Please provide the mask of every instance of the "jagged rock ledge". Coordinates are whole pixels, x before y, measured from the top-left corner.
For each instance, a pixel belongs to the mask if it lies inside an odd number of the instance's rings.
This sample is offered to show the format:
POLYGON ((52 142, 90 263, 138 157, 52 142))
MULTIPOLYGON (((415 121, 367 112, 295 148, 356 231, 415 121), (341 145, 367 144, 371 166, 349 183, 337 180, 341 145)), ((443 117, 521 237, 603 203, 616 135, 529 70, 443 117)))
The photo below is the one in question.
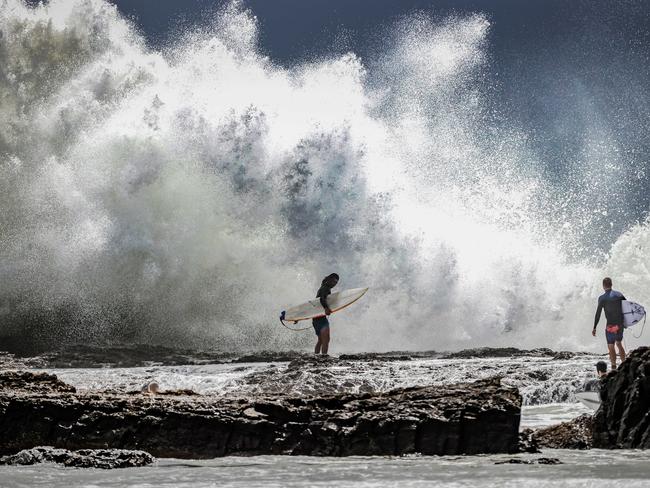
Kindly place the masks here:
MULTIPOLYGON (((80 344, 70 345, 32 357, 18 357, 13 354, 0 351, 0 369, 51 368, 141 367, 155 365, 190 365, 230 363, 278 362, 287 362, 307 358, 309 354, 297 351, 262 351, 243 353, 189 350, 146 344, 110 345, 95 345, 80 344)), ((564 351, 557 352, 546 348, 526 350, 509 347, 501 348, 482 347, 452 352, 420 351, 399 351, 341 354, 338 359, 350 361, 407 361, 415 359, 466 359, 471 358, 536 356, 559 360, 568 359, 589 353, 564 351)))
POLYGON ((88 449, 73 451, 45 446, 22 450, 16 454, 0 457, 0 465, 31 465, 43 463, 53 463, 60 464, 66 467, 87 468, 109 469, 146 466, 151 464, 155 461, 154 457, 143 451, 139 451, 115 449, 88 449))
POLYGON ((609 373, 601 382, 601 406, 594 416, 594 426, 593 433, 594 447, 605 448, 650 449, 650 347, 639 347, 630 354, 626 361, 621 364, 617 371, 609 373))
POLYGON ((591 353, 566 351, 556 351, 546 348, 538 348, 529 350, 510 347, 492 348, 494 347, 482 347, 478 348, 465 349, 457 352, 445 353, 442 359, 464 359, 479 358, 522 357, 527 356, 546 357, 558 360, 562 360, 571 359, 577 356, 584 356, 591 353))
POLYGON ((143 450, 157 457, 206 458, 230 455, 280 454, 345 456, 349 455, 454 454, 517 453, 521 398, 516 388, 504 387, 497 378, 455 385, 397 389, 383 394, 340 395, 310 398, 277 395, 250 399, 228 399, 205 396, 154 396, 73 392, 64 388, 53 375, 18 372, 3 372, 0 378, 0 455, 12 454, 22 450, 45 445, 74 450, 85 449, 116 449, 143 450))
POLYGON ((500 465, 501 464, 526 464, 553 465, 564 464, 557 458, 551 458, 541 457, 536 459, 531 459, 513 458, 505 460, 495 462, 494 464, 500 465))
POLYGON ((589 449, 593 446, 592 438, 593 420, 591 415, 587 414, 583 414, 575 419, 539 429, 524 429, 520 434, 520 447, 522 451, 531 452, 539 452, 539 448, 564 449, 589 449))

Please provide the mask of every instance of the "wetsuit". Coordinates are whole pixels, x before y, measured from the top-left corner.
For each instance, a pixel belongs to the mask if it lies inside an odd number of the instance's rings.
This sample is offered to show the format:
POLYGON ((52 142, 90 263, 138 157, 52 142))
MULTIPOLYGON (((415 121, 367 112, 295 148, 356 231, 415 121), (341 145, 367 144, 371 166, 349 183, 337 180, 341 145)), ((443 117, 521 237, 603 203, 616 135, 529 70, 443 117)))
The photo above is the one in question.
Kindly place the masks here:
MULTIPOLYGON (((329 322, 327 316, 323 316, 312 319, 312 322, 316 335, 319 336, 321 331, 326 328, 329 328, 329 322)), ((320 299, 320 302, 323 308, 327 309, 328 305, 326 300, 327 296, 331 294, 331 287, 323 283, 319 289, 317 293, 316 297, 320 299)))
POLYGON ((582 389, 586 392, 599 392, 600 390, 600 378, 596 379, 593 379, 586 381, 582 389))
POLYGON ((623 340, 623 322, 622 301, 626 299, 620 292, 610 289, 598 298, 598 305, 595 317, 594 328, 595 330, 604 309, 607 322, 606 329, 606 338, 609 345, 623 340))

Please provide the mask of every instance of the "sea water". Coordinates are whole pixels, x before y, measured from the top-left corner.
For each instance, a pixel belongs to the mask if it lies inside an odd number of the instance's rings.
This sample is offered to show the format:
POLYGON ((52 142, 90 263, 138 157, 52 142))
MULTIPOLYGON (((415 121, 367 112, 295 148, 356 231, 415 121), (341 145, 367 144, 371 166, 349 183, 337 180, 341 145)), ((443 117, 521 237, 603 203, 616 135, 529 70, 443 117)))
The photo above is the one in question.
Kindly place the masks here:
POLYGON ((155 466, 106 471, 93 469, 85 470, 43 465, 22 467, 0 467, 0 486, 10 488, 44 487, 65 488, 73 486, 121 488, 125 486, 143 488, 171 487, 180 488, 225 487, 249 488, 256 487, 340 487, 344 488, 387 487, 428 487, 432 486, 498 488, 547 488, 576 487, 646 488, 650 477, 650 460, 648 454, 641 451, 582 451, 544 450, 543 454, 529 455, 450 456, 438 457, 373 457, 325 458, 274 456, 261 456, 250 458, 224 458, 206 461, 180 460, 159 460, 155 466), (560 459, 562 465, 494 464, 511 459, 536 459, 543 456, 560 459))

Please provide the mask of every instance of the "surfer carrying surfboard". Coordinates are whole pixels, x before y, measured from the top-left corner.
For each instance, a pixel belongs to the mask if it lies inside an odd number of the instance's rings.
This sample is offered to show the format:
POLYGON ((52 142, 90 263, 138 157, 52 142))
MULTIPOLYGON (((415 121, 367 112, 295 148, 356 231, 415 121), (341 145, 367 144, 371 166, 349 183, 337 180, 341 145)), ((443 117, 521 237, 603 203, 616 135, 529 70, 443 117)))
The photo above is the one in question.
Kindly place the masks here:
POLYGON ((316 317, 311 320, 318 339, 314 350, 315 354, 320 354, 327 355, 330 338, 330 330, 328 317, 332 312, 327 302, 327 296, 331 294, 331 290, 336 286, 339 280, 338 274, 332 273, 323 279, 320 287, 316 295, 325 311, 325 316, 316 317))
POLYGON ((623 338, 624 322, 622 305, 622 301, 626 300, 622 293, 612 289, 612 279, 606 276, 603 280, 603 288, 605 293, 598 298, 598 303, 592 335, 596 337, 596 328, 604 308, 607 323, 606 326, 606 337, 611 365, 611 369, 616 369, 616 346, 621 358, 621 362, 625 361, 626 355, 622 342, 623 338))

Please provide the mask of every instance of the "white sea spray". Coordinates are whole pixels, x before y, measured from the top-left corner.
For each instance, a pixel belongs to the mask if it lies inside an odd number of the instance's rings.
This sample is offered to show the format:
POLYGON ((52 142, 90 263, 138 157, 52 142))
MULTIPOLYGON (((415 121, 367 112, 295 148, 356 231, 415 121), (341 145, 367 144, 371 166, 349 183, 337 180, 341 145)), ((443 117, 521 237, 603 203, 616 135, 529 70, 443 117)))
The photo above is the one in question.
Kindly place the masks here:
MULTIPOLYGON (((334 319, 333 331, 338 350, 447 349, 478 345, 548 346, 560 349, 599 348, 588 334, 599 282, 605 272, 618 278, 626 296, 650 304, 650 294, 642 276, 648 259, 643 247, 650 233, 647 223, 637 225, 615 243, 607 263, 575 257, 574 249, 594 222, 583 195, 589 195, 594 170, 577 164, 574 185, 561 193, 540 173, 522 132, 493 113, 486 73, 489 62, 489 21, 481 15, 460 16, 437 22, 418 14, 398 23, 375 59, 364 60, 352 53, 281 68, 260 52, 256 18, 236 2, 217 14, 211 27, 187 33, 164 51, 149 49, 134 28, 109 2, 57 0, 32 8, 16 0, 0 4, 0 270, 0 330, 3 336, 47 344, 114 339, 234 350, 300 347, 313 338, 285 331, 275 323, 282 308, 313 296, 322 276, 335 270, 342 276, 341 287, 371 286, 367 297, 334 319), (558 225, 558 211, 568 206, 573 219, 558 225)), ((615 179, 621 160, 608 144, 591 163, 606 165, 615 179)))

